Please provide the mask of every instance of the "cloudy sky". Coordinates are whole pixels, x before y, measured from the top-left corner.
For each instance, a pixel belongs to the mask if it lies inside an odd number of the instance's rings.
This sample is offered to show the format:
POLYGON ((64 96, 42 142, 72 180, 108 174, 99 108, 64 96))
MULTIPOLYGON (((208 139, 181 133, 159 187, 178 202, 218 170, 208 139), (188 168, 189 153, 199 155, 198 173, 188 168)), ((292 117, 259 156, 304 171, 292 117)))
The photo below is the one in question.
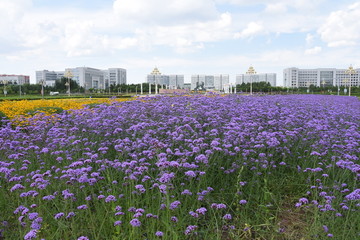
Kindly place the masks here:
POLYGON ((282 84, 282 70, 288 67, 311 68, 325 67, 346 68, 351 64, 356 68, 360 68, 360 1, 346 0, 119 0, 0 0, 0 74, 21 74, 30 75, 32 83, 35 83, 35 70, 63 70, 68 67, 77 67, 84 66, 105 69, 112 67, 121 67, 127 69, 128 84, 144 82, 146 74, 150 73, 156 65, 163 74, 185 74, 185 82, 190 82, 190 74, 230 74, 230 81, 234 83, 236 74, 245 73, 251 64, 258 73, 272 72, 277 73, 278 86, 282 84))

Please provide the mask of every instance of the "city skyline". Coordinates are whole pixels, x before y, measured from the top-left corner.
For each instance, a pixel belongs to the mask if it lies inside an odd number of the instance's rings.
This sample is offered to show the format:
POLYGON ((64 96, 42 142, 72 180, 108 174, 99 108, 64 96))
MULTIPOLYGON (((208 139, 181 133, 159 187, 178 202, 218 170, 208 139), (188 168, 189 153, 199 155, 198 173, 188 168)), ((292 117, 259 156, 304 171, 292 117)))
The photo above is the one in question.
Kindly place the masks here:
POLYGON ((306 69, 315 68, 330 68, 346 69, 352 64, 356 70, 360 65, 359 53, 360 34, 357 30, 360 26, 357 17, 360 13, 360 1, 351 1, 299 0, 293 1, 277 0, 257 0, 250 3, 242 0, 199 0, 195 2, 189 0, 175 1, 153 0, 154 1, 136 0, 129 2, 122 0, 66 0, 61 2, 40 0, 1 0, 0 9, 4 14, 0 23, 0 30, 3 34, 0 40, 0 74, 13 74, 30 75, 31 83, 35 83, 35 71, 43 69, 54 70, 84 66, 102 69, 120 66, 127 69, 127 83, 139 83, 144 81, 144 77, 156 66, 163 72, 184 75, 187 80, 194 74, 229 74, 231 83, 235 83, 236 74, 245 74, 249 66, 253 66, 258 73, 277 73, 277 85, 282 85, 284 69, 294 67, 306 69))

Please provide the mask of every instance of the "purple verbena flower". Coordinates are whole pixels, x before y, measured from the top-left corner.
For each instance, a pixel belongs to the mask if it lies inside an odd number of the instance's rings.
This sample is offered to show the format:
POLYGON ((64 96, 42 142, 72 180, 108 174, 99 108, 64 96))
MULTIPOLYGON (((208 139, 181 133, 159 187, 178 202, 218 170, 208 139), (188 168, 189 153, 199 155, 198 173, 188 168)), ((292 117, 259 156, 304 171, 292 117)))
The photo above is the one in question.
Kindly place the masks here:
POLYGON ((64 216, 64 213, 60 212, 61 213, 57 213, 54 217, 55 219, 59 219, 64 216))
POLYGON ((186 189, 180 193, 182 194, 180 195, 192 195, 192 192, 190 190, 186 189))
POLYGON ((177 208, 181 203, 180 201, 175 201, 171 203, 170 206, 170 210, 173 210, 177 208))
POLYGON ((115 221, 114 224, 114 226, 118 226, 122 224, 122 221, 115 221))
POLYGON ((243 205, 247 204, 247 200, 241 200, 240 199, 239 204, 243 205))
POLYGON ((132 219, 130 222, 130 224, 134 227, 140 227, 141 225, 141 223, 138 219, 134 218, 136 219, 132 219))
POLYGON ((76 215, 74 212, 69 212, 67 216, 66 215, 66 219, 68 219, 76 215))
POLYGON ((189 213, 192 217, 197 218, 199 217, 199 214, 193 211, 190 211, 189 213))
POLYGON ((29 220, 33 220, 38 217, 39 214, 36 212, 32 212, 34 213, 29 213, 28 216, 29 220))
POLYGON ((24 240, 28 240, 35 239, 37 236, 37 231, 39 230, 34 229, 30 230, 24 237, 24 240))
POLYGON ((351 200, 360 200, 360 189, 357 189, 355 190, 351 193, 345 196, 346 199, 351 200))
POLYGON ((25 189, 25 187, 21 184, 16 184, 9 190, 12 192, 19 189, 25 189))
POLYGON ((86 209, 89 207, 86 205, 81 205, 77 207, 77 209, 82 210, 86 209))
POLYGON ((154 234, 158 237, 163 237, 164 234, 162 233, 164 232, 158 231, 154 234))
POLYGON ((109 195, 105 200, 106 204, 107 203, 111 201, 116 201, 116 197, 112 195, 109 195))
POLYGON ((185 171, 185 175, 189 177, 193 177, 191 178, 196 177, 196 173, 194 171, 190 170, 186 172, 185 171))
POLYGON ((77 239, 78 240, 89 240, 89 238, 85 236, 82 236, 77 239))
POLYGON ((184 233, 186 235, 188 235, 195 231, 198 227, 199 226, 193 225, 189 225, 186 229, 184 233))
POLYGON ((200 208, 195 211, 200 214, 205 215, 205 214, 207 211, 207 209, 203 207, 200 208))

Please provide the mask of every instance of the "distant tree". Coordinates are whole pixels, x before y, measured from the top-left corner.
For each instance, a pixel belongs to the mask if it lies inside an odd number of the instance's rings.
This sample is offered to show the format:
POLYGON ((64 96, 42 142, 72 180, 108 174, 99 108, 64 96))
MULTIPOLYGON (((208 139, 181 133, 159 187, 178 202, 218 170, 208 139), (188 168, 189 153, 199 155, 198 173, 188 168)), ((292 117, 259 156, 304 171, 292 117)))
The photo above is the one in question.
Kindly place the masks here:
MULTIPOLYGON (((68 88, 66 84, 69 81, 68 78, 62 77, 62 78, 56 81, 55 82, 54 90, 60 92, 64 93, 65 92, 69 89, 68 88)), ((77 82, 71 79, 70 80, 70 91, 73 92, 79 92, 81 89, 77 82)))

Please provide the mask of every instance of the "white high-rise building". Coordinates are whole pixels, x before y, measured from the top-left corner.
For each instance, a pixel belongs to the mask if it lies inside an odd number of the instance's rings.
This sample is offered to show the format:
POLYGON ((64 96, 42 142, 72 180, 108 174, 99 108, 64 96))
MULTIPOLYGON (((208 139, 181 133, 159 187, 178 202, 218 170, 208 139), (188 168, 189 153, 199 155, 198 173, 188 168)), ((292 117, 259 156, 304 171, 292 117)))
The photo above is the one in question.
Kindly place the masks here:
POLYGON ((206 90, 214 90, 223 91, 225 87, 229 87, 229 75, 225 74, 209 75, 202 75, 196 74, 198 75, 192 75, 191 78, 191 90, 200 90, 204 88, 206 90))
POLYGON ((200 90, 205 89, 205 87, 206 75, 192 75, 191 78, 191 90, 200 90))
POLYGON ((11 84, 9 85, 15 84, 17 85, 30 84, 30 77, 26 75, 21 75, 9 74, 11 75, 5 74, 0 74, 0 83, 3 84, 11 84))
POLYGON ((72 76, 71 77, 72 80, 76 81, 78 85, 87 89, 93 88, 94 89, 104 89, 106 88, 105 81, 105 77, 106 73, 102 70, 88 67, 78 67, 76 68, 68 68, 64 71, 66 72, 70 72, 72 76))
POLYGON ((65 71, 53 71, 44 70, 40 71, 36 71, 36 83, 39 84, 43 81, 44 86, 55 86, 55 81, 60 79, 65 76, 64 75, 65 71))
POLYGON ((214 76, 212 75, 206 75, 205 78, 205 89, 210 90, 211 90, 215 89, 214 80, 214 76))
POLYGON ((109 85, 114 84, 114 85, 121 84, 126 84, 126 70, 122 68, 110 68, 107 70, 102 70, 94 68, 86 67, 78 67, 74 68, 66 68, 65 71, 50 71, 46 70, 40 71, 36 71, 36 80, 39 84, 41 80, 45 80, 45 86, 54 86, 56 80, 60 79, 66 75, 65 72, 71 72, 71 79, 77 82, 79 86, 83 87, 86 89, 94 88, 92 89, 106 89, 109 85))
POLYGON ((238 85, 244 83, 245 83, 264 82, 270 83, 271 86, 276 86, 276 73, 261 73, 257 74, 237 74, 236 77, 236 85, 238 85))
POLYGON ((320 87, 321 86, 349 86, 350 83, 352 87, 353 86, 359 86, 360 84, 359 75, 360 77, 360 69, 354 69, 355 73, 350 75, 347 71, 348 69, 323 68, 311 69, 301 69, 293 67, 291 68, 284 69, 283 74, 283 83, 284 87, 308 87, 312 85, 320 87), (351 80, 349 80, 351 75, 351 80))
POLYGON ((105 76, 105 84, 108 88, 109 85, 117 85, 126 84, 126 70, 122 68, 109 68, 108 70, 104 70, 105 76))
POLYGON ((169 75, 169 88, 172 89, 183 89, 184 87, 184 75, 169 75))
POLYGON ((222 90, 228 86, 229 86, 229 75, 227 74, 217 74, 219 75, 214 75, 214 88, 217 90, 222 90))

